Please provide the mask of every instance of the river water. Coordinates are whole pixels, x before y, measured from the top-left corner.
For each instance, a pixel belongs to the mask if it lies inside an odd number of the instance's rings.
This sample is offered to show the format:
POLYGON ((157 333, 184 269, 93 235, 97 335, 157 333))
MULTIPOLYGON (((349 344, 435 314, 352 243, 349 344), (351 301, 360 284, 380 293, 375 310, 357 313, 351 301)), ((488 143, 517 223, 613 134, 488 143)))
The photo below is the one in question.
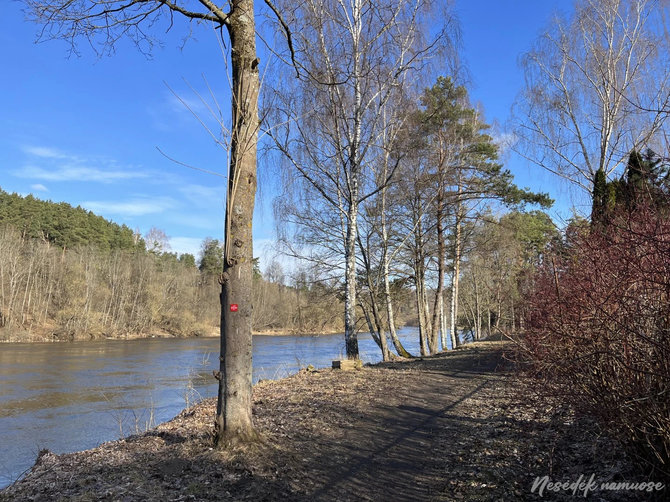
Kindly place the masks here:
MULTIPOLYGON (((46 448, 57 454, 93 448, 103 442, 143 431, 152 426, 170 419, 187 406, 203 398, 216 395, 217 386, 211 372, 218 367, 219 338, 192 338, 188 339, 164 339, 118 340, 46 344, 0 344, 0 488, 6 486, 31 467, 40 450, 46 448)), ((310 364, 324 368, 344 353, 343 335, 301 336, 254 336, 253 365, 253 380, 282 378, 310 364)), ((360 334, 359 339, 361 358, 365 362, 376 362, 381 359, 379 350, 369 335, 360 334)), ((412 328, 400 330, 399 336, 410 353, 418 354, 418 331, 412 328)))

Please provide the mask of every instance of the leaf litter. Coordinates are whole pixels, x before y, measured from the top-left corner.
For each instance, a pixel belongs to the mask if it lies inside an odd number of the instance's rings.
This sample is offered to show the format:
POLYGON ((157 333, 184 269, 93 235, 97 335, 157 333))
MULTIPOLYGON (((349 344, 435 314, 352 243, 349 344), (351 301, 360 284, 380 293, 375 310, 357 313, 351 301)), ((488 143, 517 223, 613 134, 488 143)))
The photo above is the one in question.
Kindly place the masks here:
MULTIPOLYGON (((534 479, 545 476, 555 482, 576 481, 581 475, 599 482, 645 480, 617 442, 600 434, 595 423, 556 404, 526 399, 525 384, 503 361, 504 342, 480 342, 434 356, 370 366, 354 371, 308 368, 280 381, 262 381, 254 387, 253 409, 254 423, 263 440, 224 451, 212 448, 215 399, 206 399, 146 433, 103 444, 87 451, 59 455, 41 451, 35 465, 25 477, 0 492, 0 501, 294 501, 321 500, 393 501, 445 500, 490 501, 529 500, 574 500, 571 490, 531 492, 534 479)), ((596 491, 589 494, 589 500, 641 500, 639 492, 619 491, 604 493, 596 491)))

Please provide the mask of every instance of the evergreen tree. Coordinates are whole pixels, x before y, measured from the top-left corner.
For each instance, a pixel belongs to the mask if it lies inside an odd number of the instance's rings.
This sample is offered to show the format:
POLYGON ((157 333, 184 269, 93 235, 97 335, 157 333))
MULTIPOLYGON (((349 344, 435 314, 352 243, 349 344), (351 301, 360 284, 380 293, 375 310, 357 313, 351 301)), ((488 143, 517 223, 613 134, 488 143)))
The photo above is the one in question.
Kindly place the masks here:
POLYGON ((195 256, 192 254, 188 253, 184 253, 179 255, 178 261, 188 268, 194 268, 196 267, 196 263, 195 256))
POLYGON ((594 225, 603 223, 605 219, 608 195, 609 190, 605 172, 601 169, 596 171, 594 178, 593 187, 591 221, 594 225))
POLYGON ((144 243, 135 241, 132 231, 125 225, 121 226, 80 207, 74 207, 64 202, 58 203, 41 200, 30 195, 24 197, 15 193, 10 194, 0 189, 0 224, 10 225, 26 238, 40 239, 59 247, 68 249, 80 246, 93 246, 101 250, 123 250, 144 249, 144 243))
POLYGON ((208 237, 202 243, 200 256, 199 269, 202 274, 206 276, 216 276, 223 272, 223 247, 219 241, 208 237))
POLYGON ((649 203, 659 209, 670 207, 670 172, 667 165, 649 148, 644 154, 634 150, 630 153, 625 172, 620 179, 608 182, 603 170, 596 171, 593 183, 593 193, 591 225, 607 226, 615 212, 622 208, 629 212, 635 210, 639 203, 649 203))

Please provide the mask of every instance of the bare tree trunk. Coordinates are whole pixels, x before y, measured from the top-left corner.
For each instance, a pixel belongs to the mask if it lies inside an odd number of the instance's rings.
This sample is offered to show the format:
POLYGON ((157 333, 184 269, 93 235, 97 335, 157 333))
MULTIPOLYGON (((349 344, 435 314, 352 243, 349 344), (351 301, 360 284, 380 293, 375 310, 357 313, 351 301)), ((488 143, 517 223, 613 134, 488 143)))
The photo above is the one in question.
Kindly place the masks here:
POLYGON ((475 305, 475 340, 481 339, 482 320, 481 305, 479 289, 479 285, 478 278, 473 269, 473 285, 475 305))
POLYGON ((497 330, 499 329, 500 323, 502 316, 502 302, 503 304, 502 295, 502 278, 498 283, 496 290, 496 317, 494 325, 494 329, 497 330))
POLYGON ((423 244, 421 218, 419 216, 419 220, 414 230, 415 245, 414 268, 416 301, 419 327, 420 352, 423 357, 429 354, 428 341, 429 337, 428 332, 429 327, 428 323, 427 304, 425 292, 425 276, 423 252, 423 244))
POLYGON ((388 351, 387 345, 385 341, 385 334, 383 330, 379 330, 379 324, 376 328, 371 318, 368 310, 362 302, 360 302, 359 305, 360 306, 366 321, 371 336, 382 352, 383 360, 386 361, 390 360, 390 355, 388 351))
MULTIPOLYGON (((399 356, 408 358, 412 356, 403 346, 397 335, 395 323, 394 311, 390 288, 389 272, 388 237, 388 231, 386 221, 386 201, 387 187, 383 186, 381 193, 381 212, 380 219, 381 233, 382 257, 381 261, 384 286, 384 296, 387 314, 387 318, 390 336, 393 344, 399 356)), ((385 168, 383 175, 386 179, 387 173, 385 168)), ((387 163, 383 164, 386 168, 387 163)), ((385 160, 388 161, 388 155, 385 160)))
POLYGON ((373 316, 374 324, 379 341, 379 345, 382 353, 383 359, 385 361, 391 360, 391 354, 389 350, 385 331, 383 323, 379 314, 379 309, 377 304, 376 287, 373 291, 370 275, 368 273, 368 284, 371 308, 373 316))
MULTIPOLYGON (((382 352, 384 362, 392 359, 391 353, 388 347, 388 343, 384 326, 379 315, 379 311, 377 306, 377 302, 376 298, 371 298, 371 305, 374 319, 380 343, 380 348, 382 352)), ((372 293, 369 295, 372 297, 372 293)))
POLYGON ((256 173, 256 158, 259 121, 258 112, 259 79, 255 37, 254 8, 253 0, 233 0, 227 26, 231 41, 232 79, 232 135, 226 211, 226 229, 223 273, 221 279, 221 345, 218 399, 215 423, 215 444, 221 447, 243 441, 257 440, 257 436, 252 423, 252 292, 253 270, 252 224, 257 182, 256 173))
POLYGON ((372 275, 373 273, 370 262, 369 241, 367 246, 363 246, 363 241, 359 233, 357 239, 361 253, 361 257, 365 268, 365 277, 369 295, 370 307, 373 315, 374 325, 372 324, 369 313, 366 309, 364 304, 360 301, 360 305, 364 312, 371 334, 380 348, 384 362, 390 360, 390 354, 387 341, 385 329, 379 314, 378 300, 377 296, 378 286, 373 283, 372 275))
POLYGON ((426 335, 426 347, 431 354, 432 352, 430 349, 430 345, 432 338, 432 326, 430 322, 430 309, 428 299, 427 290, 425 282, 425 268, 422 267, 422 293, 423 311, 424 319, 423 323, 425 327, 426 335))
POLYGON ((388 262, 384 260, 384 292, 387 314, 390 336, 393 344, 399 356, 408 358, 413 356, 405 349, 398 337, 396 330, 394 315, 394 310, 392 302, 388 272, 388 262))
POLYGON ((440 331, 442 351, 446 351, 448 349, 446 319, 444 305, 444 299, 442 294, 439 300, 439 311, 440 331))
POLYGON ((458 301, 458 296, 460 269, 460 264, 462 249, 462 226, 463 211, 461 197, 462 190, 459 178, 458 192, 456 205, 455 228, 455 235, 453 273, 451 289, 451 308, 450 331, 451 340, 452 344, 452 348, 456 348, 459 344, 457 333, 458 301))
POLYGON ((441 187, 440 185, 437 199, 436 214, 437 248, 438 273, 436 294, 434 302, 432 321, 432 331, 429 343, 430 352, 434 354, 438 352, 439 348, 438 341, 438 331, 442 328, 441 317, 443 299, 444 283, 445 248, 443 222, 444 200, 441 187))
POLYGON ((350 168, 347 179, 349 197, 348 202, 347 223, 345 245, 345 337, 346 354, 348 359, 359 359, 359 350, 356 329, 356 263, 355 246, 358 233, 357 223, 359 198, 359 174, 361 166, 360 149, 363 116, 362 99, 361 51, 360 42, 362 19, 362 10, 360 0, 355 0, 352 4, 352 22, 354 26, 352 40, 353 66, 352 70, 353 84, 353 134, 349 147, 349 161, 350 168))
POLYGON ((417 284, 416 289, 416 301, 418 317, 419 327, 419 331, 420 353, 422 357, 428 355, 428 350, 426 338, 425 327, 424 307, 423 303, 422 298, 421 286, 417 284))
POLYGON ((346 355, 348 359, 359 359, 359 354, 358 342, 356 330, 356 269, 355 244, 357 233, 357 209, 352 202, 348 213, 349 217, 347 227, 345 255, 345 337, 346 355))

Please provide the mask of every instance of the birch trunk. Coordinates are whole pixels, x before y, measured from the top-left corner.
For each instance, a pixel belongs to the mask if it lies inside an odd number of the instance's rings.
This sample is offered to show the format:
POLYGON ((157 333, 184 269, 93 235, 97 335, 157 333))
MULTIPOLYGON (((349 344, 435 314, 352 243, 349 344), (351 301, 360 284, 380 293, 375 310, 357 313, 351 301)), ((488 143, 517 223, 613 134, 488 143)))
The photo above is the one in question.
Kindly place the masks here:
POLYGON ((459 183, 457 195, 455 225, 455 234, 454 255, 453 272, 451 288, 451 307, 450 330, 450 335, 452 344, 452 348, 456 348, 459 344, 457 333, 458 301, 458 295, 460 270, 462 230, 461 226, 463 215, 462 201, 461 198, 462 190, 459 178, 459 183))
POLYGON ((420 351, 422 356, 426 356, 429 352, 428 341, 430 336, 429 331, 427 300, 425 292, 425 274, 423 252, 423 244, 421 219, 414 230, 415 240, 415 250, 414 271, 416 287, 416 299, 419 327, 420 351))
POLYGON ((439 308, 440 330, 441 342, 442 350, 445 351, 448 349, 447 337, 446 336, 447 331, 446 322, 446 318, 444 310, 444 299, 442 294, 439 299, 439 308))
POLYGON ((345 254, 345 339, 346 355, 348 359, 359 359, 359 351, 356 328, 356 270, 355 245, 357 230, 357 211, 352 203, 349 212, 346 241, 345 254))
POLYGON ((352 16, 353 24, 351 33, 353 62, 352 68, 353 88, 353 133, 349 147, 349 170, 347 178, 348 186, 348 201, 347 224, 345 244, 345 339, 346 355, 348 359, 359 359, 359 350, 356 329, 356 259, 355 250, 358 231, 357 225, 359 188, 359 173, 361 168, 360 149, 363 112, 361 80, 361 53, 360 42, 363 14, 360 0, 355 0, 352 4, 352 16))

